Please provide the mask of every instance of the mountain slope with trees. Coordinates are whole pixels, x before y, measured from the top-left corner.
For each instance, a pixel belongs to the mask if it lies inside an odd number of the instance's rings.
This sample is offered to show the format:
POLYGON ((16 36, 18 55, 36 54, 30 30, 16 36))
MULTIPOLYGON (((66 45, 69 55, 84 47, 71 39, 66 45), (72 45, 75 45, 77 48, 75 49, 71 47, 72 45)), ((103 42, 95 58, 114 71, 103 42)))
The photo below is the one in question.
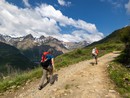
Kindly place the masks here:
POLYGON ((123 97, 124 98, 130 98, 130 68, 129 70, 130 66, 130 26, 128 26, 126 27, 121 29, 120 32, 120 36, 121 40, 123 43, 124 48, 123 49, 121 52, 121 54, 112 62, 111 63, 109 67, 109 73, 112 80, 113 80, 117 87, 117 89, 123 97))
POLYGON ((1 75, 10 74, 16 71, 25 70, 26 70, 33 67, 33 63, 31 63, 31 61, 26 57, 16 48, 7 44, 0 42, 0 71, 1 75))
POLYGON ((120 31, 121 35, 121 40, 124 44, 124 49, 121 54, 118 58, 118 61, 126 66, 130 66, 129 63, 130 65, 130 26, 125 28, 124 28, 120 31))

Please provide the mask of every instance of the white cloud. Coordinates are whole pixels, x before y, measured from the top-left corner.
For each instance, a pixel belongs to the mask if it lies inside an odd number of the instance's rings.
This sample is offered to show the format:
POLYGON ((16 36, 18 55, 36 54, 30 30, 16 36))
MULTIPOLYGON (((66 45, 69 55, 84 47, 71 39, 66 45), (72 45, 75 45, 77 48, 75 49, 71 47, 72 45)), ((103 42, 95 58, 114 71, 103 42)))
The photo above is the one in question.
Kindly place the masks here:
MULTIPOLYGON (((103 35, 102 33, 96 33, 90 34, 83 30, 76 30, 74 31, 70 34, 64 34, 62 35, 62 39, 64 39, 64 41, 74 42, 78 42, 81 41, 86 40, 91 43, 92 42, 97 41, 101 39, 102 39, 103 35), (66 39, 67 39, 67 40, 66 41, 66 39)), ((60 38, 59 37, 59 39, 60 39, 60 38)))
POLYGON ((28 1, 30 0, 23 0, 24 3, 26 7, 31 7, 31 6, 28 1))
POLYGON ((65 0, 58 0, 58 3, 62 6, 68 6, 72 3, 70 2, 65 2, 65 0))
POLYGON ((54 19, 50 19, 46 17, 43 18, 43 17, 34 10, 32 9, 18 9, 17 7, 6 2, 0 2, 1 9, 0 10, 0 22, 1 24, 0 29, 0 33, 3 33, 9 35, 21 36, 26 35, 33 32, 35 34, 37 34, 39 32, 45 32, 49 34, 47 35, 51 35, 52 31, 54 35, 55 34, 58 34, 60 30, 60 29, 57 24, 57 23, 54 19))
POLYGON ((122 8, 124 3, 123 4, 124 0, 99 0, 102 2, 107 2, 113 6, 115 8, 122 8))
POLYGON ((106 1, 113 5, 115 8, 124 8, 125 7, 127 13, 130 14, 130 0, 100 0, 101 2, 105 2, 106 1), (127 5, 126 3, 125 5, 125 1, 128 1, 127 5))
POLYGON ((71 18, 67 18, 69 17, 63 15, 61 12, 62 11, 56 10, 53 6, 49 5, 43 4, 41 6, 36 8, 36 11, 40 13, 43 17, 48 17, 55 20, 60 23, 64 26, 68 25, 73 26, 76 28, 85 30, 91 33, 96 32, 98 32, 95 25, 94 24, 88 23, 82 20, 75 20, 71 18))
POLYGON ((4 34, 17 37, 20 36, 24 36, 28 34, 32 34, 33 36, 38 37, 42 35, 47 36, 52 36, 59 39, 59 40, 68 41, 80 41, 87 40, 90 42, 96 41, 102 38, 103 36, 103 34, 98 31, 95 25, 95 24, 88 23, 82 20, 75 20, 66 16, 64 16, 60 10, 56 10, 53 6, 45 4, 40 5, 33 9, 25 8, 23 9, 11 4, 3 0, 0 3, 0 34, 4 34), (68 34, 61 34, 62 30, 61 26, 63 26, 67 29, 68 26, 70 26, 76 29, 68 34))
POLYGON ((130 0, 129 0, 127 4, 125 4, 125 8, 126 8, 128 14, 130 14, 130 0))

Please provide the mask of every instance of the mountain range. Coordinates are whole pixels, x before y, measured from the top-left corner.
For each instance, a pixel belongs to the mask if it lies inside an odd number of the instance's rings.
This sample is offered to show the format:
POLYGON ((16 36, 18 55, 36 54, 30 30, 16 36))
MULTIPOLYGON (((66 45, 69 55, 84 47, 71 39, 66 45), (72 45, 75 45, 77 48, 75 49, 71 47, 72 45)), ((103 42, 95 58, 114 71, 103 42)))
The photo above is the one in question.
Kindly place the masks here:
POLYGON ((33 46, 48 45, 49 45, 53 47, 55 46, 51 44, 55 44, 57 45, 56 47, 64 53, 68 50, 71 50, 76 48, 88 46, 87 45, 91 43, 86 42, 88 41, 76 42, 64 42, 50 36, 48 37, 42 36, 38 38, 34 37, 30 34, 26 35, 27 36, 19 37, 15 38, 7 35, 1 35, 0 33, 0 41, 11 45, 17 47, 19 49, 25 50, 29 48, 32 48, 33 46), (58 46, 60 47, 57 47, 58 46), (61 48, 63 49, 60 49, 61 48))
POLYGON ((42 53, 50 48, 52 48, 54 51, 54 55, 55 57, 62 54, 66 53, 75 49, 87 46, 87 47, 92 46, 98 46, 99 49, 103 51, 107 51, 107 49, 116 50, 114 49, 119 50, 123 48, 122 41, 121 43, 120 35, 128 29, 126 28, 130 28, 130 26, 129 26, 116 30, 109 35, 103 39, 97 42, 90 44, 85 41, 76 43, 77 42, 63 42, 55 38, 49 36, 49 37, 42 36, 38 38, 33 37, 31 34, 30 34, 26 36, 15 38, 9 36, 1 35, 0 36, 0 61, 1 59, 0 66, 0 72, 3 73, 7 73, 12 72, 8 70, 16 70, 14 69, 21 70, 26 70, 34 67, 34 62, 39 62, 41 59, 42 53), (2 71, 5 70, 7 71, 2 71))
POLYGON ((58 55, 65 53, 69 51, 77 48, 81 48, 87 46, 89 43, 85 41, 81 42, 64 42, 50 36, 48 37, 42 36, 38 38, 33 37, 30 33, 29 35, 28 35, 21 37, 14 38, 10 36, 0 35, 0 41, 13 46, 17 48, 26 56, 31 60, 33 61, 37 61, 41 58, 42 52, 46 51, 50 48, 52 48, 54 51, 54 56, 56 57, 58 55))
POLYGON ((90 44, 85 41, 81 42, 64 42, 50 36, 48 37, 42 36, 38 38, 33 37, 31 34, 28 35, 22 37, 18 37, 16 38, 6 35, 0 35, 0 61, 1 59, 0 66, 0 72, 3 74, 2 70, 5 69, 4 73, 7 73, 5 74, 12 72, 15 70, 24 70, 35 67, 34 66, 34 62, 38 64, 41 59, 42 53, 46 51, 51 48, 54 50, 54 57, 58 56, 59 55, 70 51, 74 49, 84 47, 90 44), (11 71, 12 69, 13 71, 11 71), (19 60, 20 59, 22 60, 19 60))
MULTIPOLYGON (((103 39, 97 42, 90 44, 85 41, 83 42, 73 43, 75 42, 63 42, 57 39, 52 37, 48 37, 42 36, 40 38, 36 38, 34 37, 30 34, 26 36, 15 38, 9 36, 1 35, 0 36, 0 61, 1 59, 0 66, 0 75, 4 73, 8 73, 12 71, 9 71, 15 69, 20 70, 26 70, 34 67, 34 62, 39 62, 41 58, 42 54, 42 52, 46 51, 50 48, 52 48, 54 51, 54 56, 59 58, 63 60, 65 58, 63 57, 58 55, 66 53, 68 54, 69 59, 73 60, 72 56, 69 55, 74 55, 74 59, 86 58, 86 56, 88 52, 83 52, 84 56, 82 54, 82 50, 77 50, 73 51, 72 50, 80 47, 84 47, 83 50, 84 51, 90 47, 94 47, 97 46, 100 50, 100 52, 116 50, 122 50, 124 46, 123 45, 120 35, 127 30, 130 26, 128 26, 117 30, 116 30, 109 35, 103 39), (70 51, 71 51, 73 52, 67 53, 70 51), (81 56, 79 55, 80 53, 81 55, 81 56), (71 54, 74 53, 76 54, 71 54)), ((65 61, 64 63, 66 64, 65 61)))

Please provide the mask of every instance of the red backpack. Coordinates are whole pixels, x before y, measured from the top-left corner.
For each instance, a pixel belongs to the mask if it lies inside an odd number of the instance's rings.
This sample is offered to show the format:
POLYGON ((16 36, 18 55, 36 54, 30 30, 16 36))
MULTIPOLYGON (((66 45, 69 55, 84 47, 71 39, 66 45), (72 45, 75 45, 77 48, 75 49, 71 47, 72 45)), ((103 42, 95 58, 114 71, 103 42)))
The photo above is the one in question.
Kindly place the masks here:
POLYGON ((97 48, 96 50, 96 54, 100 53, 99 52, 97 48))
POLYGON ((41 62, 44 62, 46 59, 46 55, 50 53, 48 52, 43 52, 43 53, 42 57, 41 62))

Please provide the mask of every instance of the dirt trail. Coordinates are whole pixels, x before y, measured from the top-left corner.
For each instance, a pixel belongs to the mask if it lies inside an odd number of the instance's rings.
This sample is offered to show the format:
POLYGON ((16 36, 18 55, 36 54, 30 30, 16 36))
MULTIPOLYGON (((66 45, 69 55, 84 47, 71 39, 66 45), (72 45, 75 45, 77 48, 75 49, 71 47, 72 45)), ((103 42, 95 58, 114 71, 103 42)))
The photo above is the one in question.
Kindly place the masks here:
MULTIPOLYGON (((95 61, 93 60, 88 60, 80 62, 76 64, 70 66, 66 68, 64 68, 53 74, 56 76, 58 76, 58 80, 51 86, 48 83, 42 90, 38 90, 38 84, 40 80, 40 79, 37 81, 31 84, 28 85, 30 85, 28 89, 22 92, 23 93, 18 92, 14 94, 14 98, 121 98, 119 94, 114 90, 114 86, 108 76, 107 69, 108 63, 115 58, 118 54, 114 53, 110 53, 98 59, 98 65, 92 65, 91 63, 95 61)), ((8 98, 10 98, 9 96, 8 98)))

